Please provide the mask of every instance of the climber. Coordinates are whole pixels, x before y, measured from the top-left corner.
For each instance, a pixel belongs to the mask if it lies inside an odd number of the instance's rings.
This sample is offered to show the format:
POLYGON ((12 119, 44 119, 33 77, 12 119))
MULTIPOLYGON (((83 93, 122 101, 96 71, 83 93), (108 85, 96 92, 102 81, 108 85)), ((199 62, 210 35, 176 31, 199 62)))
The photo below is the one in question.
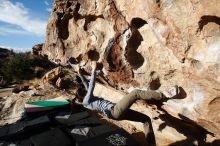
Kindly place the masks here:
MULTIPOLYGON (((121 119, 126 112, 136 100, 141 99, 145 100, 149 100, 153 99, 156 100, 160 100, 166 98, 170 98, 176 96, 179 92, 179 87, 177 86, 173 87, 169 90, 166 92, 160 93, 162 92, 147 90, 148 91, 140 90, 134 90, 121 99, 118 103, 115 104, 111 102, 95 96, 93 96, 93 91, 95 86, 96 74, 97 63, 93 60, 91 63, 92 70, 90 82, 88 83, 87 79, 85 79, 81 72, 81 68, 80 68, 79 64, 75 65, 68 63, 76 70, 79 75, 79 76, 82 81, 83 85, 84 85, 87 92, 85 96, 84 96, 80 93, 77 94, 77 98, 79 101, 81 100, 83 106, 91 110, 99 111, 103 113, 109 118, 116 119, 116 120, 121 119)), ((146 134, 150 130, 145 130, 146 134)))
POLYGON ((175 96, 179 93, 179 87, 177 86, 170 88, 168 91, 164 91, 163 93, 157 91, 145 90, 138 90, 136 89, 131 92, 124 97, 116 104, 115 104, 111 102, 95 96, 93 96, 93 91, 95 86, 96 74, 96 70, 97 64, 94 60, 91 63, 92 70, 90 82, 88 83, 87 79, 85 79, 81 72, 81 69, 79 65, 74 65, 69 63, 71 66, 75 68, 87 92, 87 94, 83 98, 81 93, 78 93, 78 99, 81 99, 82 103, 83 106, 91 110, 96 110, 104 113, 107 117, 115 119, 120 119, 131 106, 135 101, 139 99, 148 100, 154 99, 155 100, 161 100, 165 98, 171 98, 175 96))

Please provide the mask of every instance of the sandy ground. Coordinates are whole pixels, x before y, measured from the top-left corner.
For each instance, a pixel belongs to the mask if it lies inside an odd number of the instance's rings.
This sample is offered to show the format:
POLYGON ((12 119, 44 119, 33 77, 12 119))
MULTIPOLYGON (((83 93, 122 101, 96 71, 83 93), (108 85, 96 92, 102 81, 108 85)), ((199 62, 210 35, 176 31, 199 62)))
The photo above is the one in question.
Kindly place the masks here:
POLYGON ((14 88, 0 88, 0 97, 3 97, 12 95, 12 89, 14 88))

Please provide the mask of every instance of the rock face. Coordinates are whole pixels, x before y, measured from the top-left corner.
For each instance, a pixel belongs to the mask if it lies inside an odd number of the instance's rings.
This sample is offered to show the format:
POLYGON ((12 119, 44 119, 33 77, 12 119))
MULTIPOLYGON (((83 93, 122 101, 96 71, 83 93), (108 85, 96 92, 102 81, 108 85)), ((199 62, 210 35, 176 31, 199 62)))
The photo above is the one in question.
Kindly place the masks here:
POLYGON ((220 54, 220 5, 219 0, 142 0, 122 0, 118 1, 114 0, 55 0, 54 5, 47 28, 47 35, 42 52, 51 60, 65 65, 68 60, 72 58, 85 63, 90 59, 97 60, 103 64, 103 70, 107 79, 118 89, 124 90, 134 88, 146 88, 154 90, 177 84, 182 87, 183 91, 180 99, 170 100, 161 107, 175 117, 185 120, 191 120, 204 127, 209 131, 220 137, 220 54))

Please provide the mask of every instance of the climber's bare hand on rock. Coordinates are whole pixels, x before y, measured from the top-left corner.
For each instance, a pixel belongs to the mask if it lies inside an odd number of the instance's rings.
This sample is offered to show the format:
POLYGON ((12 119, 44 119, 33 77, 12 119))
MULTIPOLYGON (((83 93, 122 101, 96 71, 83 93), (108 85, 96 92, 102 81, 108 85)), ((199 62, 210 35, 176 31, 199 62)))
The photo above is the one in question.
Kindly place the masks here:
POLYGON ((96 61, 92 61, 91 63, 92 71, 95 71, 97 67, 97 62, 96 61))
POLYGON ((76 72, 79 74, 81 73, 81 68, 79 64, 78 63, 75 67, 76 72))

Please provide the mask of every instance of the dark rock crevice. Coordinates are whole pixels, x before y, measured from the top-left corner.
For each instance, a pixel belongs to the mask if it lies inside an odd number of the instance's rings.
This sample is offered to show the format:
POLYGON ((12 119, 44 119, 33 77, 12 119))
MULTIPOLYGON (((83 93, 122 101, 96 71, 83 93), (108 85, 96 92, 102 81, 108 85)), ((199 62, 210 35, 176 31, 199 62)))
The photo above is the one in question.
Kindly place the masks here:
POLYGON ((161 0, 156 0, 156 2, 158 6, 159 8, 161 4, 161 0))
POLYGON ((204 26, 207 25, 207 24, 212 22, 213 23, 217 23, 215 24, 220 25, 220 17, 208 15, 204 15, 204 17, 203 15, 198 23, 199 27, 198 30, 199 31, 203 30, 204 26))
POLYGON ((125 56, 130 65, 135 69, 137 69, 143 65, 144 61, 144 60, 143 56, 139 53, 137 51, 138 47, 140 46, 142 41, 143 41, 143 37, 142 36, 138 30, 134 29, 132 32, 132 36, 130 38, 127 43, 126 52, 125 56))
POLYGON ((95 50, 90 50, 87 52, 88 58, 89 59, 94 61, 98 61, 100 57, 100 54, 95 50))
POLYGON ((94 15, 88 15, 82 16, 80 13, 79 15, 80 5, 81 7, 80 3, 77 3, 76 8, 74 12, 74 20, 77 21, 80 19, 85 19, 85 23, 83 29, 84 27, 84 31, 87 31, 88 30, 88 26, 91 22, 96 20, 96 19, 100 18, 104 19, 103 15, 96 15, 98 16, 94 15))
POLYGON ((93 21, 94 21, 99 18, 103 18, 104 19, 103 15, 97 15, 99 16, 93 15, 88 15, 82 16, 80 13, 79 15, 80 5, 81 7, 80 3, 73 3, 76 5, 73 8, 71 7, 73 4, 69 2, 68 2, 66 7, 68 7, 68 11, 66 11, 62 13, 57 13, 58 19, 57 23, 58 29, 58 35, 59 35, 61 39, 66 40, 69 36, 69 29, 68 31, 69 25, 69 20, 72 18, 74 18, 75 21, 77 21, 81 19, 85 19, 84 30, 87 31, 88 29, 88 25, 93 21))
MULTIPOLYGON (((118 45, 119 43, 118 37, 117 39, 113 39, 109 40, 108 46, 104 54, 107 65, 107 69, 109 72, 107 79, 110 81, 114 81, 115 86, 118 82, 123 83, 127 84, 129 83, 131 84, 135 84, 135 82, 133 80, 133 72, 130 65, 127 65, 123 63, 122 57, 123 49, 118 45)), ((104 64, 105 66, 105 61, 104 64)), ((116 88, 118 88, 117 86, 116 88)))
POLYGON ((109 72, 108 78, 109 80, 113 80, 118 83, 132 83, 133 73, 130 65, 124 63, 122 58, 123 50, 119 44, 120 40, 120 38, 129 28, 129 24, 126 20, 126 19, 119 10, 116 5, 116 1, 112 0, 110 0, 108 5, 110 6, 109 13, 111 15, 105 17, 105 20, 114 21, 114 26, 113 26, 115 33, 115 34, 114 38, 110 39, 104 53, 104 61, 103 63, 105 67, 109 72), (122 76, 120 75, 123 74, 122 76))
POLYGON ((138 29, 145 25, 146 23, 147 25, 147 21, 144 20, 140 18, 133 18, 131 22, 131 24, 130 24, 133 29, 138 29))
MULTIPOLYGON (((107 47, 105 49, 104 56, 104 60, 108 61, 107 62, 108 70, 113 71, 117 71, 116 67, 117 68, 118 68, 115 62, 117 59, 116 60, 115 56, 117 57, 115 53, 116 49, 115 48, 116 43, 114 38, 113 38, 109 40, 108 43, 107 47)), ((120 47, 119 49, 121 50, 120 47)))
POLYGON ((119 71, 120 69, 123 65, 122 58, 121 59, 122 49, 115 41, 110 50, 111 54, 110 52, 107 56, 107 61, 109 65, 110 68, 108 68, 112 71, 119 71))
POLYGON ((97 1, 98 0, 95 0, 95 10, 96 10, 98 6, 97 1))
POLYGON ((116 5, 116 2, 113 0, 111 0, 109 3, 110 9, 110 13, 112 18, 114 19, 115 23, 114 28, 115 32, 119 33, 120 36, 122 32, 123 31, 124 31, 123 29, 125 25, 126 26, 129 26, 129 24, 126 20, 125 16, 123 16, 121 11, 119 11, 116 5))
POLYGON ((77 13, 74 12, 77 11, 78 11, 80 7, 81 6, 77 4, 79 3, 73 2, 69 2, 69 1, 66 3, 59 2, 61 3, 59 3, 60 9, 61 10, 56 13, 57 14, 57 18, 56 25, 58 29, 58 35, 61 39, 66 40, 69 36, 69 29, 68 31, 69 25, 69 21, 72 17, 76 18, 78 17, 77 13))
POLYGON ((96 19, 100 18, 104 19, 103 15, 97 15, 99 16, 93 15, 88 15, 84 17, 85 19, 84 30, 87 31, 88 30, 88 26, 92 21, 96 21, 96 19))
POLYGON ((144 26, 144 25, 148 23, 144 20, 140 18, 133 18, 130 25, 132 33, 131 37, 130 38, 127 43, 125 56, 130 65, 131 65, 133 69, 137 69, 142 66, 144 62, 144 58, 141 54, 137 52, 138 47, 140 46, 142 41, 143 41, 143 38, 138 29, 144 26))
POLYGON ((91 22, 96 20, 96 19, 100 18, 104 19, 103 15, 97 15, 99 16, 93 15, 88 15, 82 16, 80 13, 79 15, 80 5, 81 7, 80 3, 77 3, 76 8, 74 12, 74 13, 73 17, 74 15, 74 20, 77 21, 80 19, 85 19, 85 23, 83 29, 84 27, 84 31, 87 31, 88 30, 88 26, 91 22))
POLYGON ((149 88, 152 90, 158 90, 159 89, 161 85, 159 76, 158 75, 155 71, 152 71, 150 74, 151 80, 149 84, 149 88))
POLYGON ((59 13, 57 14, 58 16, 57 26, 58 28, 58 35, 59 35, 61 39, 66 40, 69 36, 69 29, 68 31, 69 25, 69 19, 73 18, 72 17, 72 15, 68 13, 63 15, 59 13))
POLYGON ((79 21, 77 20, 82 19, 82 14, 81 16, 78 12, 80 8, 80 6, 81 6, 78 2, 75 7, 74 14, 73 14, 75 22, 76 21, 79 21))

